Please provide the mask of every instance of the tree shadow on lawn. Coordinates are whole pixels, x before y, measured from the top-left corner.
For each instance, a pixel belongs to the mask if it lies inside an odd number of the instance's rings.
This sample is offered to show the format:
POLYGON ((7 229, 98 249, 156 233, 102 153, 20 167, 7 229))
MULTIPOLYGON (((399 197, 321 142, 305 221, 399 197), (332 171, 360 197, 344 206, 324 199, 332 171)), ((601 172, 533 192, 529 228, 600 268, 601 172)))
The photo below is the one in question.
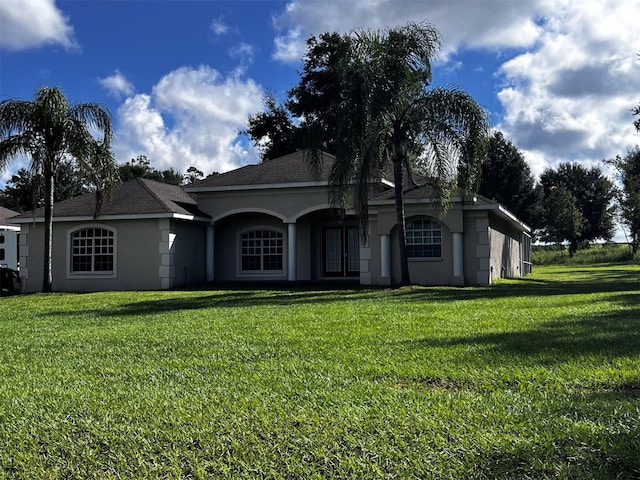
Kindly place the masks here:
MULTIPOLYGON (((602 314, 585 314, 578 317, 568 316, 544 323, 533 329, 490 333, 448 338, 425 338, 406 341, 402 344, 416 349, 455 346, 478 346, 493 357, 496 353, 514 361, 521 360, 531 363, 532 358, 543 364, 563 362, 575 356, 602 355, 613 358, 640 355, 640 306, 637 302, 622 309, 602 314)), ((621 297, 622 304, 629 301, 626 297, 621 297)), ((482 355, 482 352, 474 351, 473 355, 482 355)))
POLYGON ((108 316, 133 315, 213 308, 235 308, 265 306, 286 306, 371 300, 411 302, 438 302, 530 296, 571 295, 620 292, 620 299, 631 304, 640 303, 640 295, 631 295, 640 289, 640 271, 623 271, 612 269, 597 271, 587 279, 563 280, 525 278, 485 287, 403 287, 399 288, 377 287, 364 287, 354 284, 314 283, 294 284, 285 283, 255 284, 237 283, 204 285, 199 288, 186 288, 179 291, 207 293, 215 289, 215 293, 191 297, 174 297, 160 293, 161 298, 130 303, 109 312, 101 311, 95 313, 108 316))

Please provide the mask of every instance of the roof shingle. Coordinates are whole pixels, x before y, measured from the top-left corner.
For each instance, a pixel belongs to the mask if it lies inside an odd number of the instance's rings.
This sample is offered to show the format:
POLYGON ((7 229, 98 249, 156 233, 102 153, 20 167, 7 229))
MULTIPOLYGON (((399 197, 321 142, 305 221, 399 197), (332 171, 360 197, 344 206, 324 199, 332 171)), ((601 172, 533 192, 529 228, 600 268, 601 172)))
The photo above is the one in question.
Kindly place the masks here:
MULTIPOLYGON (((105 196, 98 216, 178 214, 191 216, 208 217, 208 215, 198 209, 197 202, 179 186, 162 183, 147 179, 136 179, 117 186, 112 192, 110 197, 105 196)), ((93 216, 95 212, 95 192, 54 204, 54 218, 65 217, 80 217, 93 216)), ((27 212, 20 215, 15 219, 40 217, 44 216, 44 209, 40 208, 33 212, 27 212)))
POLYGON ((319 182, 327 181, 331 167, 336 158, 332 155, 324 153, 322 157, 322 163, 318 172, 314 172, 305 152, 301 150, 288 155, 258 164, 249 165, 215 176, 209 177, 190 185, 187 190, 234 186, 287 184, 296 183, 319 182))

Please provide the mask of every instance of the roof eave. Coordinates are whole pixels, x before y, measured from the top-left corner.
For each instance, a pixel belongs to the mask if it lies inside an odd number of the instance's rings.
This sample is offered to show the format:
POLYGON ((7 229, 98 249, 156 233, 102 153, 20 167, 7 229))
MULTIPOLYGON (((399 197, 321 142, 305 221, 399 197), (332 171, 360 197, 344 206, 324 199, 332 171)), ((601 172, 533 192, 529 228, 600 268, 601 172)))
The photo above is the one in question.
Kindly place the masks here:
MULTIPOLYGON (((176 213, 156 213, 154 214, 125 214, 101 215, 97 217, 89 216, 58 216, 53 218, 53 222, 82 222, 128 220, 157 219, 172 219, 207 223, 211 222, 211 218, 201 216, 176 213)), ((23 217, 25 218, 11 219, 12 223, 17 224, 44 223, 44 217, 23 217)))

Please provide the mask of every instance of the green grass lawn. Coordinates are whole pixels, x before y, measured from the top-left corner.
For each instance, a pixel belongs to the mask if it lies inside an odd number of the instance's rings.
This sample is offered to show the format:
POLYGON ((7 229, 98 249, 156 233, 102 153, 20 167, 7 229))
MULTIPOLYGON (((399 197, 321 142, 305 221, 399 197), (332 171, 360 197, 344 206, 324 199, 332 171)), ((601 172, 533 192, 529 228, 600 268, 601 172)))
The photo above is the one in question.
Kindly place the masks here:
POLYGON ((539 267, 528 279, 504 281, 489 288, 418 288, 324 291, 320 289, 188 291, 13 296, 0 299, 0 478, 602 478, 640 478, 640 266, 603 265, 599 266, 539 267))

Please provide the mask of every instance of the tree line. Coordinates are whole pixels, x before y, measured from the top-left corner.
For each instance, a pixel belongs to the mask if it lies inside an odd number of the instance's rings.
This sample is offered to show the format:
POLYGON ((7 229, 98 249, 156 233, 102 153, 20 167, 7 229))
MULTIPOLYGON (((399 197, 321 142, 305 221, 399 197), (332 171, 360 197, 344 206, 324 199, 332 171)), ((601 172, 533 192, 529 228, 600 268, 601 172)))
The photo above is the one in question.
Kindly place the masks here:
MULTIPOLYGON (((4 190, 0 190, 0 205, 21 213, 33 210, 44 206, 45 201, 44 188, 44 179, 42 173, 34 173, 25 168, 21 168, 6 182, 4 190)), ((139 178, 143 178, 174 185, 187 185, 204 178, 204 173, 193 166, 189 167, 184 175, 172 168, 161 170, 154 168, 146 155, 140 155, 127 162, 116 165, 116 176, 118 182, 125 182, 139 178)), ((63 159, 56 170, 55 179, 54 204, 59 202, 95 191, 95 187, 76 163, 68 159, 63 159)), ((218 175, 215 172, 209 175, 218 175)))

